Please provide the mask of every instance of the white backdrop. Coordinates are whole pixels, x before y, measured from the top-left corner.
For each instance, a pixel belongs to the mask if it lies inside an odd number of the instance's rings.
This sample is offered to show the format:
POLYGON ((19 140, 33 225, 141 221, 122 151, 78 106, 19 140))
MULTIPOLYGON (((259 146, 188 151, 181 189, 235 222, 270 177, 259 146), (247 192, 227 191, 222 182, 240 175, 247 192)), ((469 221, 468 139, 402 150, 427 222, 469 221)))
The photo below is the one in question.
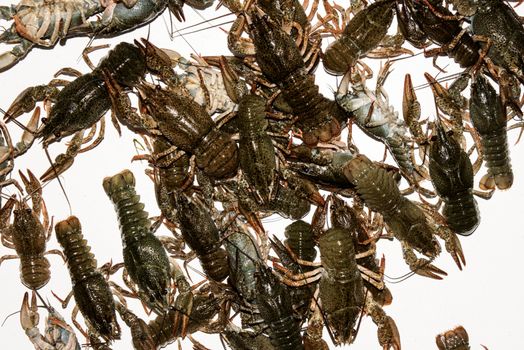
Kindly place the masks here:
MULTIPOLYGON (((520 252, 524 244, 520 218, 524 188, 521 180, 524 175, 522 144, 514 145, 518 131, 510 134, 511 154, 515 177, 514 185, 509 191, 497 192, 490 201, 478 200, 482 218, 480 226, 472 236, 461 239, 467 262, 465 270, 460 272, 446 252, 433 263, 449 273, 441 282, 415 276, 401 283, 389 285, 395 301, 384 310, 395 320, 400 331, 403 349, 436 349, 434 337, 438 333, 460 324, 469 332, 472 349, 480 349, 480 343, 491 349, 513 349, 524 348, 524 340, 521 335, 523 307, 520 252)), ((120 235, 113 207, 102 188, 102 179, 128 168, 133 171, 137 180, 137 190, 151 215, 159 214, 154 196, 152 183, 144 173, 146 162, 129 162, 136 151, 132 141, 135 136, 125 129, 121 138, 108 122, 105 140, 96 149, 78 156, 73 166, 61 178, 71 202, 73 214, 79 217, 84 233, 100 265, 112 259, 114 263, 122 260, 120 235)), ((68 41, 66 46, 57 45, 53 50, 34 49, 22 62, 6 72, 0 73, 0 107, 5 110, 25 87, 47 83, 56 71, 63 67, 72 67, 88 73, 89 69, 79 57, 88 40, 82 38, 68 41)), ((426 71, 436 74, 430 60, 417 56, 395 64, 394 71, 385 85, 391 102, 400 112, 402 88, 404 74, 409 72, 417 85, 425 82, 422 74, 426 71)), ((19 309, 25 289, 20 282, 18 274, 19 261, 11 260, 0 265, 0 278, 3 283, 1 294, 0 319, 19 309)), ((185 37, 197 53, 204 55, 228 54, 225 33, 216 28, 185 37)), ((51 290, 64 298, 71 288, 67 268, 57 256, 51 255, 52 280, 41 291, 56 308, 60 307, 51 294, 51 290)), ((181 38, 170 40, 165 23, 170 20, 165 14, 150 26, 150 40, 158 46, 173 49, 188 57, 193 49, 181 38)), ((0 329, 0 342, 5 349, 29 349, 33 346, 28 341, 15 314, 0 329)), ((387 260, 386 275, 394 277, 407 273, 408 269, 403 261, 399 242, 382 241, 378 244, 379 254, 385 254, 387 260)), ((50 213, 57 222, 71 215, 58 182, 54 181, 44 188, 44 196, 50 213)), ((49 166, 40 145, 35 144, 29 153, 18 159, 14 176, 18 178, 17 170, 29 168, 39 177, 49 166)), ((379 348, 376 336, 376 327, 368 316, 364 318, 352 350, 379 348)), ((360 150, 375 160, 380 160, 383 153, 383 146, 358 133, 355 137, 360 150)), ((337 81, 318 68, 317 81, 325 95, 331 97, 337 81)), ((434 107, 430 89, 419 91, 424 117, 434 118, 434 107)), ((95 45, 110 42, 113 46, 119 42, 147 36, 148 26, 112 40, 96 40, 95 45)), ((222 348, 217 336, 210 336, 199 333, 194 337, 212 350, 222 348)), ((120 322, 123 329, 123 339, 113 344, 113 349, 131 349, 130 337, 124 323, 120 322)), ((282 235, 286 220, 279 220, 268 224, 267 228, 270 234, 282 235)), ((185 7, 187 22, 177 25, 181 27, 201 20, 190 7, 185 7)), ((66 150, 62 142, 49 147, 53 157, 66 150)), ((224 12, 204 11, 200 15, 210 18, 224 12)), ((48 245, 48 249, 59 248, 54 235, 48 245)), ((15 254, 12 250, 0 246, 0 254, 15 254)), ((91 55, 95 63, 106 51, 102 51, 91 55)), ((42 308, 40 325, 42 330, 46 312, 42 308)), ((68 309, 59 311, 69 317, 72 305, 68 309)), ((438 63, 443 67, 448 61, 442 57, 438 63)), ((192 348, 187 339, 182 348, 192 348)), ((475 177, 477 184, 484 170, 475 177)), ((6 50, 8 46, 2 45, 0 51, 6 50)), ((28 115, 19 119, 26 122, 28 115)), ((7 193, 15 193, 14 189, 9 189, 7 193)), ((19 134, 13 133, 16 141, 19 134)))

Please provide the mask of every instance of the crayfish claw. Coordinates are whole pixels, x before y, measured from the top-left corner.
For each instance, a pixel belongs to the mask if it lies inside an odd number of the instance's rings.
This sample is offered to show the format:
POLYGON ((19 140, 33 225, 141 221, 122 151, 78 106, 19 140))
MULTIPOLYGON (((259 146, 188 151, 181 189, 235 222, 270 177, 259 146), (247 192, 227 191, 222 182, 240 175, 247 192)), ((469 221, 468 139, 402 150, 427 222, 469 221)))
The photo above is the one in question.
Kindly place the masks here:
POLYGON ((439 98, 443 98, 448 97, 449 94, 447 90, 434 78, 428 73, 424 73, 424 75, 430 86, 434 95, 439 98))
POLYGON ((169 1, 169 3, 168 7, 170 11, 176 18, 179 22, 185 22, 185 16, 183 12, 184 1, 178 0, 174 0, 176 1, 169 1))
POLYGON ((437 267, 432 264, 428 264, 415 270, 413 271, 416 273, 422 276, 434 279, 440 280, 444 278, 441 276, 447 276, 446 272, 437 267))
POLYGON ((220 69, 223 79, 225 88, 228 95, 234 103, 239 103, 242 97, 247 94, 247 89, 245 83, 241 82, 238 75, 232 68, 229 64, 227 60, 224 56, 220 56, 220 69))
POLYGON ((42 101, 56 92, 58 88, 47 85, 39 85, 37 86, 29 87, 22 91, 15 99, 5 114, 4 119, 7 122, 11 121, 19 116, 32 110, 35 108, 37 102, 42 101))
POLYGON ((383 349, 383 350, 387 350, 391 349, 396 350, 401 350, 401 346, 400 335, 397 327, 395 322, 390 316, 386 316, 386 322, 378 326, 378 334, 379 342, 383 349))
POLYGON ((418 101, 412 82, 410 74, 406 74, 405 76, 403 94, 402 108, 404 119, 408 125, 412 121, 417 121, 420 117, 420 104, 418 101))
POLYGON ((448 242, 446 242, 446 249, 450 254, 454 260, 460 270, 462 270, 462 267, 466 265, 466 262, 464 254, 461 245, 460 241, 457 236, 453 236, 455 238, 448 242))
POLYGON ((46 182, 58 177, 61 174, 71 167, 74 161, 74 157, 71 157, 66 154, 61 154, 56 157, 54 164, 41 175, 39 179, 43 182, 46 182))
POLYGON ((1 54, 0 55, 0 72, 4 71, 10 68, 16 64, 16 63, 22 58, 17 56, 10 52, 5 52, 1 54))
POLYGON ((175 303, 175 308, 177 311, 175 317, 175 329, 181 329, 180 333, 182 338, 186 338, 189 316, 191 314, 193 303, 193 292, 189 291, 182 293, 177 296, 175 303), (182 327, 178 328, 179 324, 182 327))
POLYGON ((22 327, 26 332, 33 328, 37 326, 39 322, 39 315, 37 311, 36 293, 33 290, 31 300, 31 307, 29 304, 29 297, 28 292, 25 293, 20 311, 20 322, 22 327))

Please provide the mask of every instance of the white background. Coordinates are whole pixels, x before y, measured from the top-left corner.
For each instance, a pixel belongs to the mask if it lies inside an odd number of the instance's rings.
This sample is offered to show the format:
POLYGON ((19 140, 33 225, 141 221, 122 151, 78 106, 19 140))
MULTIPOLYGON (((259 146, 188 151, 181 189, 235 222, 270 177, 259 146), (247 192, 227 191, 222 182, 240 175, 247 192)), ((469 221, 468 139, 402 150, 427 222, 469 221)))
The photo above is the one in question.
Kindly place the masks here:
MULTIPOLYGON (((521 180, 524 175, 522 144, 514 145, 518 131, 511 131, 510 136, 511 154, 515 177, 514 185, 509 191, 497 192, 490 201, 478 200, 482 218, 480 226, 472 236, 461 239, 467 262, 464 272, 459 271, 448 254, 444 253, 433 263, 449 273, 442 282, 416 276, 398 284, 387 284, 394 296, 393 304, 384 309, 395 320, 400 331, 403 349, 436 349, 434 338, 436 334, 460 324, 469 332, 472 349, 480 349, 480 343, 491 349, 524 349, 522 333, 522 315, 524 311, 521 276, 521 252, 524 242, 522 231, 522 201, 524 192, 521 180)), ((62 181, 71 201, 73 214, 80 218, 84 233, 100 265, 110 260, 117 263, 122 260, 120 235, 113 206, 102 189, 102 179, 128 168, 134 172, 137 182, 137 190, 151 215, 158 215, 152 184, 143 171, 148 165, 144 162, 130 163, 131 157, 137 152, 132 141, 136 137, 124 128, 124 134, 120 139, 108 119, 105 140, 96 149, 78 156, 73 167, 64 174, 62 181)), ((43 84, 51 80, 54 72, 63 67, 72 67, 88 73, 89 69, 79 58, 88 39, 68 40, 66 47, 57 45, 53 50, 34 49, 22 62, 6 72, 0 73, 0 107, 6 110, 17 95, 28 86, 43 84)), ((385 85, 391 102, 400 112, 403 79, 405 73, 410 73, 416 85, 424 83, 423 72, 437 74, 430 61, 419 56, 394 64, 395 69, 385 85)), ((19 261, 11 260, 0 265, 0 278, 3 285, 1 293, 0 319, 19 309, 25 289, 20 282, 18 274, 19 261)), ((225 33, 217 28, 185 37, 197 53, 204 55, 228 54, 225 33)), ((52 280, 39 292, 48 297, 55 307, 60 307, 51 294, 51 290, 63 297, 71 290, 67 268, 57 256, 51 255, 50 259, 52 270, 52 280)), ((193 51, 181 37, 171 41, 165 23, 170 19, 165 14, 152 24, 150 40, 158 46, 175 50, 187 57, 193 51)), ((16 349, 32 349, 15 315, 7 320, 0 330, 0 342, 3 348, 16 349)), ((378 244, 379 254, 385 253, 387 262, 386 275, 393 277, 407 273, 408 269, 403 261, 399 242, 382 241, 378 244)), ((58 182, 54 181, 44 188, 44 196, 50 213, 56 222, 71 215, 58 182)), ((29 153, 18 159, 13 177, 18 178, 17 170, 30 168, 38 177, 50 166, 41 147, 37 142, 29 153)), ((366 349, 379 348, 376 336, 376 327, 369 317, 364 317, 358 336, 351 349, 366 349)), ((383 146, 358 133, 356 139, 360 150, 375 160, 380 160, 383 153, 383 146)), ((331 97, 337 82, 319 67, 316 80, 325 95, 331 97)), ((423 117, 434 118, 435 112, 430 90, 426 89, 418 92, 423 108, 423 117)), ((217 336, 209 336, 198 333, 194 337, 212 350, 222 348, 217 336)), ((145 27, 110 41, 112 44, 146 36, 149 28, 145 27)), ((130 338, 124 323, 120 322, 124 335, 122 340, 115 343, 112 349, 131 349, 130 338)), ((286 220, 279 220, 266 226, 270 234, 282 235, 286 220)), ((181 27, 200 21, 191 8, 185 7, 187 21, 181 27)), ((66 145, 62 142, 49 148, 52 158, 65 151, 66 145)), ((224 12, 205 11, 200 15, 210 18, 224 12)), ((54 235, 48 245, 48 249, 59 248, 54 235)), ((0 246, 0 254, 15 254, 12 250, 0 246)), ((46 312, 42 308, 40 325, 42 330, 46 312)), ((66 310, 60 310, 63 315, 70 316, 71 306, 66 310)), ((443 58, 438 60, 441 67, 449 63, 443 58)), ((104 52, 92 56, 96 63, 104 52)), ((188 342, 184 341, 183 349, 192 348, 188 342)), ((476 177, 476 184, 484 172, 484 168, 476 177)), ((5 193, 17 193, 12 187, 5 193)), ((13 136, 16 141, 19 134, 13 131, 13 136)), ((19 119, 26 122, 28 114, 19 119)), ((0 46, 1 51, 7 50, 7 46, 0 46)), ((107 42, 96 40, 95 45, 107 42)))

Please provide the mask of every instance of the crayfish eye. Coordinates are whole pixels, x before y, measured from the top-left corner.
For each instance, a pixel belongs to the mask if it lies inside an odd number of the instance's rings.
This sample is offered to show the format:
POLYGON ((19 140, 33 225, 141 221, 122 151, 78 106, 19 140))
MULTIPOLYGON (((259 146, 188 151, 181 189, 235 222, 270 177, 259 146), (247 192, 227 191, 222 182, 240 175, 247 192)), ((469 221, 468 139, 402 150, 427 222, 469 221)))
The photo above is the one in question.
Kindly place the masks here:
POLYGON ((55 132, 54 135, 58 140, 61 136, 61 133, 59 132, 55 132))
POLYGON ((26 210, 25 208, 26 214, 31 214, 32 210, 28 208, 26 210))
POLYGON ((47 123, 47 118, 46 117, 42 117, 41 120, 42 123, 45 124, 47 123))

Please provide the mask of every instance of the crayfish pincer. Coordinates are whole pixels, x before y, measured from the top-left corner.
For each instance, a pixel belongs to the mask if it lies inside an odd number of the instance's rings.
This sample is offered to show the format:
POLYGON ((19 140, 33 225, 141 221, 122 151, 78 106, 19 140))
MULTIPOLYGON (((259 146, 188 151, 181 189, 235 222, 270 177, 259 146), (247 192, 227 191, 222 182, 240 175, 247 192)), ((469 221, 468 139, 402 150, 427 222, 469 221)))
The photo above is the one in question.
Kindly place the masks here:
POLYGON ((86 320, 95 331, 101 336, 107 340, 111 340, 120 339, 120 328, 117 322, 113 297, 108 283, 102 274, 97 268, 97 263, 91 250, 83 236, 80 223, 77 217, 71 216, 69 218, 56 224, 55 229, 58 241, 62 247, 66 256, 72 282, 74 298, 80 311, 86 320))
POLYGON ((160 310, 167 308, 166 294, 170 281, 170 267, 168 257, 161 243, 151 230, 151 224, 147 213, 144 209, 144 204, 140 202, 140 196, 135 193, 135 179, 133 173, 127 169, 111 177, 106 177, 103 181, 104 190, 114 204, 118 216, 123 244, 123 253, 124 263, 131 279, 139 288, 148 303, 160 310))

